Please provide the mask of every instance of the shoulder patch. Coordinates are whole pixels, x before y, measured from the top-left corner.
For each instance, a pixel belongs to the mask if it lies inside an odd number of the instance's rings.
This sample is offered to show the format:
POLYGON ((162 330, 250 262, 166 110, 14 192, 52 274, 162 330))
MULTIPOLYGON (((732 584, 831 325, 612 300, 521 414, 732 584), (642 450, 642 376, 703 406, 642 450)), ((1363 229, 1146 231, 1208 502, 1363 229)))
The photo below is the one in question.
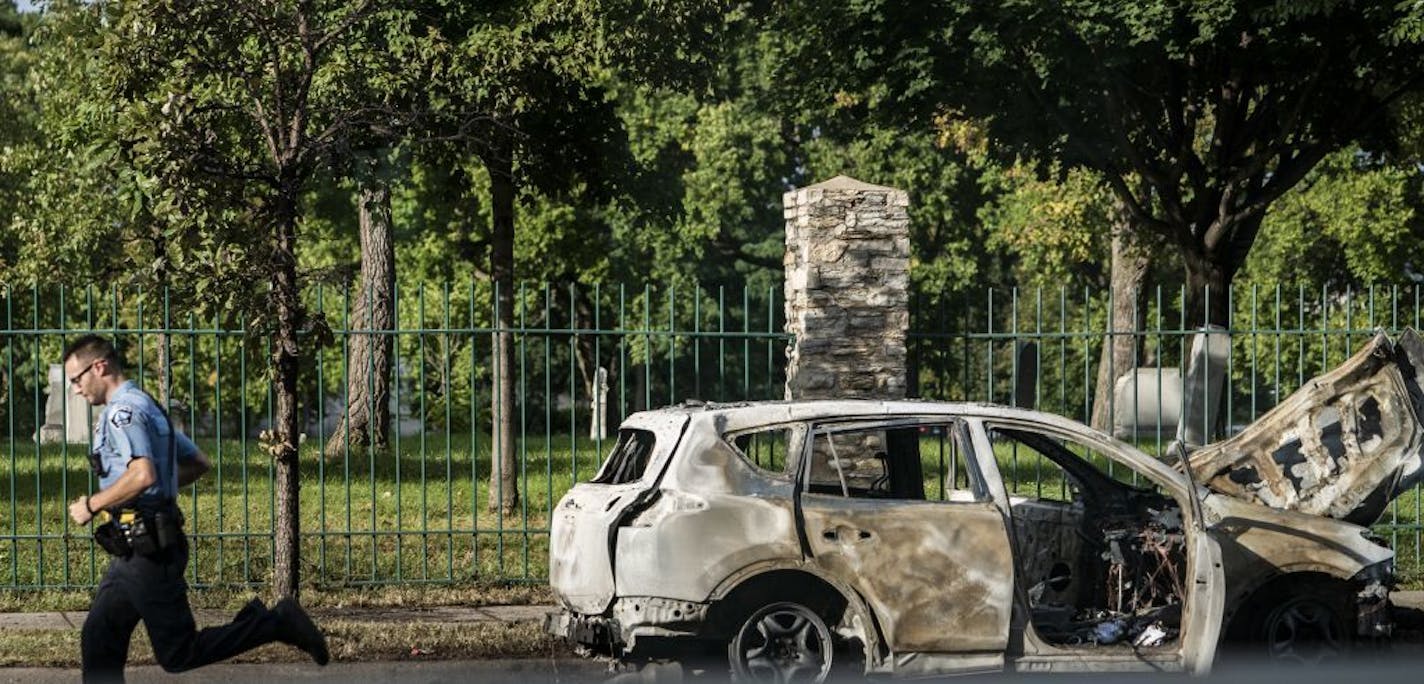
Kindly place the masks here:
POLYGON ((125 406, 120 406, 115 408, 110 417, 110 423, 115 427, 123 428, 132 422, 132 408, 125 406))

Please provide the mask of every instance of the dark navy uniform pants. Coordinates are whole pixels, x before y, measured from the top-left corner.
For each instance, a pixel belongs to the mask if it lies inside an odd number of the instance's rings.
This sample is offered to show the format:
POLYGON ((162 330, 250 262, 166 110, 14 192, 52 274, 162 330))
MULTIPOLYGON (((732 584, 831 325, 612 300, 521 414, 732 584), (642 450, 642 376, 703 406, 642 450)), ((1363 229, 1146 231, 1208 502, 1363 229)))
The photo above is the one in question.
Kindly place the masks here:
POLYGON ((257 600, 247 605, 230 624, 197 630, 188 600, 184 573, 188 559, 188 544, 185 540, 148 558, 135 554, 125 558, 114 557, 97 591, 82 630, 81 652, 84 682, 122 682, 132 633, 140 620, 144 623, 157 661, 167 672, 181 672, 226 659, 261 645, 277 640, 279 619, 257 600))

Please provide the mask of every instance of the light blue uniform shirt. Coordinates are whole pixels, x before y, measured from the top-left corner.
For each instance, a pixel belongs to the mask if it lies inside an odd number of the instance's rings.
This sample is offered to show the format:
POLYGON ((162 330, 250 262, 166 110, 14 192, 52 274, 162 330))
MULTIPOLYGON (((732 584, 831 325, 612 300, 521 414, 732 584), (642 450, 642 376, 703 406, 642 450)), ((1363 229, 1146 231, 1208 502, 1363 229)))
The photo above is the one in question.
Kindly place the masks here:
POLYGON ((123 475, 134 457, 152 460, 158 481, 145 490, 136 501, 125 506, 149 508, 177 496, 177 463, 169 454, 170 445, 176 446, 178 460, 186 461, 194 459, 199 452, 195 444, 179 431, 170 441, 171 425, 153 399, 137 388, 133 381, 126 381, 111 394, 94 430, 94 451, 99 454, 104 472, 100 479, 100 488, 108 488, 123 475))

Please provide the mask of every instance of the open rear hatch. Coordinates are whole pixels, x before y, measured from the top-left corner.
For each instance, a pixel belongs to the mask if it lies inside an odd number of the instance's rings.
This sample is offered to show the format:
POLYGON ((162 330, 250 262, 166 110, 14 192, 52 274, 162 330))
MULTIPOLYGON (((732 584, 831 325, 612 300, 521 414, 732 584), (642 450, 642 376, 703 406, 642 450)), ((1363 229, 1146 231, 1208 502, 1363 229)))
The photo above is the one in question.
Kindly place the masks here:
POLYGON ((1421 375, 1424 371, 1424 342, 1411 328, 1392 341, 1382 332, 1341 366, 1310 381, 1239 434, 1191 453, 1187 460, 1195 480, 1218 492, 1271 507, 1319 515, 1362 525, 1373 524, 1392 500, 1421 479, 1421 450, 1424 446, 1424 394, 1421 390, 1421 375))

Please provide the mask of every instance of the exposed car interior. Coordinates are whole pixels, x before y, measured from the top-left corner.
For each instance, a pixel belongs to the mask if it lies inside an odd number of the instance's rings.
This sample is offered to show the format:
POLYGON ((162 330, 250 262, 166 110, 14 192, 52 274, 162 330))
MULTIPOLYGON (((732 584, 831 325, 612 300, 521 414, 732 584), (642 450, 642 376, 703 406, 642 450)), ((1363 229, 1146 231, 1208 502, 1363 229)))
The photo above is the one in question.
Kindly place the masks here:
POLYGON ((850 497, 922 501, 980 501, 988 499, 988 493, 964 456, 962 426, 949 422, 890 425, 815 432, 812 439, 809 476, 806 482, 806 492, 850 497))
POLYGON ((1159 492, 1129 470, 1096 465, 1089 460, 1106 460, 1081 447, 1040 433, 1001 427, 989 431, 996 458, 1012 466, 1002 470, 1009 489, 1019 574, 1029 599, 1032 628, 1041 640, 1065 648, 1172 649, 1178 647, 1186 577, 1186 546, 1181 509, 1174 499, 1159 492), (1017 470, 1025 470, 1022 480, 1010 474, 1017 470))

